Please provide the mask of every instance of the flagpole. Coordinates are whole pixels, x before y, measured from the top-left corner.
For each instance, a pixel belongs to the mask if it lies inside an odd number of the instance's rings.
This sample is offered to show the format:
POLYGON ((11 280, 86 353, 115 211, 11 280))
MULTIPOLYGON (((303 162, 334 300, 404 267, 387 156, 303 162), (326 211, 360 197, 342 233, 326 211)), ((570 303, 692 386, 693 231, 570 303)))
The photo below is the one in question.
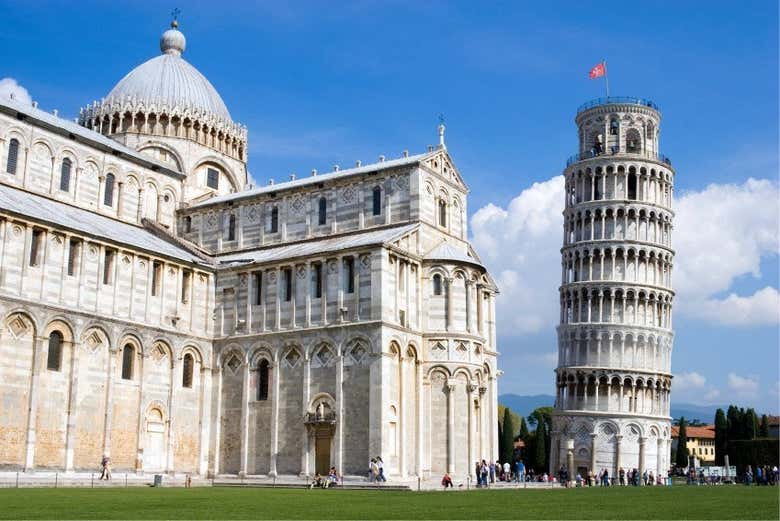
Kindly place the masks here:
POLYGON ((609 97, 609 83, 608 78, 607 63, 605 59, 603 60, 604 68, 604 72, 606 87, 606 96, 609 97))

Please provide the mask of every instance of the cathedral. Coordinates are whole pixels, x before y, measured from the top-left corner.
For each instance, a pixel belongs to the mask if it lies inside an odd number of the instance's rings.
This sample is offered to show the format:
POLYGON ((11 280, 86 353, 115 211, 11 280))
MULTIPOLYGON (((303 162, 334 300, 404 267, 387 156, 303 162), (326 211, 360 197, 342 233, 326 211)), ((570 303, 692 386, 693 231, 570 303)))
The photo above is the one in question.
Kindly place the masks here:
POLYGON ((385 474, 395 479, 465 477, 477 459, 497 459, 497 361, 495 300, 498 288, 467 239, 467 185, 448 152, 440 125, 438 144, 418 154, 403 154, 256 186, 247 182, 248 137, 210 82, 183 57, 187 41, 175 21, 159 40, 161 53, 130 71, 105 97, 82 108, 75 122, 16 99, 0 99, 0 470, 93 471, 106 456, 119 471, 217 476, 310 476, 334 466, 345 476, 365 476, 370 458, 382 457, 385 474))

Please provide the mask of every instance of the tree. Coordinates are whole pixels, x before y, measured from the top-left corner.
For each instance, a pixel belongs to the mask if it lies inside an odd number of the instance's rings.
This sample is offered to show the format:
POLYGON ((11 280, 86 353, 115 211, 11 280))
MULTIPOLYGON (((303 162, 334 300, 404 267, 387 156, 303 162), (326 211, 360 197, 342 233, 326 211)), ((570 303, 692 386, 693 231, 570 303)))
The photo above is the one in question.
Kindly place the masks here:
POLYGON ((765 413, 761 416, 761 420, 759 430, 759 434, 758 434, 760 438, 769 438, 769 432, 768 417, 765 413))
POLYGON ((743 432, 744 430, 744 440, 751 440, 756 438, 758 433, 758 419, 755 410, 752 408, 748 408, 745 412, 743 419, 744 423, 743 432))
POLYGON ((687 467, 689 463, 688 459, 687 438, 685 417, 680 417, 679 430, 675 464, 678 467, 687 467))
POLYGON ((546 449, 547 443, 547 430, 545 422, 539 422, 537 425, 534 450, 534 468, 539 472, 547 472, 547 453, 546 449))
POLYGON ((514 442, 516 433, 514 423, 514 419, 509 408, 505 408, 501 436, 501 461, 513 463, 514 457, 514 442))
POLYGON ((715 465, 724 465, 724 458, 727 453, 728 447, 728 423, 724 412, 721 408, 717 408, 714 422, 715 428, 715 465))
POLYGON ((730 405, 727 411, 728 432, 727 437, 729 441, 743 439, 743 415, 740 411, 740 409, 733 405, 730 405))
POLYGON ((541 407, 534 410, 528 417, 528 423, 536 427, 536 434, 534 437, 533 458, 534 462, 533 467, 539 471, 547 471, 548 462, 550 461, 550 444, 551 442, 549 434, 552 429, 552 417, 553 407, 541 407))
POLYGON ((525 418, 521 417, 520 420, 519 433, 519 437, 526 443, 529 436, 529 432, 525 418))

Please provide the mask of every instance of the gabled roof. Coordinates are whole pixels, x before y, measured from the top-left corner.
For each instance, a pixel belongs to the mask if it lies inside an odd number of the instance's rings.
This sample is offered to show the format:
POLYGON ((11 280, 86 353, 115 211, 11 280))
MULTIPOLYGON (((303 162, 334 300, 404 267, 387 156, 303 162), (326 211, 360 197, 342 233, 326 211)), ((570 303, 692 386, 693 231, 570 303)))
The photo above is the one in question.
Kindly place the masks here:
POLYGON ((203 259, 157 236, 142 228, 129 224, 51 199, 4 184, 0 184, 0 212, 7 212, 22 217, 28 217, 36 221, 52 224, 117 244, 119 248, 125 245, 143 250, 155 255, 165 256, 191 263, 206 265, 203 259))
POLYGON ((229 194, 214 197, 191 205, 190 208, 198 208, 230 201, 234 201, 253 197, 262 194, 311 185, 342 178, 404 166, 415 164, 437 152, 429 152, 422 154, 414 155, 393 160, 383 161, 358 167, 320 174, 284 182, 267 185, 229 194))
POLYGON ((219 256, 216 261, 223 266, 232 266, 249 263, 265 263, 317 255, 319 254, 376 245, 383 245, 397 240, 418 227, 417 223, 408 224, 370 231, 365 231, 310 240, 293 244, 289 244, 248 251, 243 251, 225 255, 219 256))
POLYGON ((184 174, 174 169, 95 131, 83 127, 74 122, 64 119, 20 101, 0 97, 0 111, 16 117, 20 114, 33 121, 35 125, 45 129, 53 133, 61 135, 95 148, 100 151, 123 158, 138 164, 145 168, 151 169, 179 179, 183 178, 184 174))

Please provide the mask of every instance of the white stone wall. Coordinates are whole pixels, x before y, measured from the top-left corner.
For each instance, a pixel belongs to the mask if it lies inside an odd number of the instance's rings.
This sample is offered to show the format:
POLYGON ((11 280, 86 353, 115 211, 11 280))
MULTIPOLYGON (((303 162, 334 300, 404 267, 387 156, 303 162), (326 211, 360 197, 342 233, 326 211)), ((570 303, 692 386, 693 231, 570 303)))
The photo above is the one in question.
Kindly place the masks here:
POLYGON ((183 199, 183 181, 186 176, 170 175, 154 171, 128 157, 100 150, 78 140, 70 139, 46 129, 29 119, 19 120, 0 112, 0 182, 16 186, 67 203, 127 222, 139 224, 144 217, 172 228, 175 211, 183 199), (16 172, 12 174, 6 171, 10 139, 19 140, 19 154, 16 172), (61 185, 62 165, 65 158, 71 160, 70 182, 65 191, 61 185), (112 200, 110 205, 105 204, 105 186, 108 175, 113 175, 115 180, 112 200))

